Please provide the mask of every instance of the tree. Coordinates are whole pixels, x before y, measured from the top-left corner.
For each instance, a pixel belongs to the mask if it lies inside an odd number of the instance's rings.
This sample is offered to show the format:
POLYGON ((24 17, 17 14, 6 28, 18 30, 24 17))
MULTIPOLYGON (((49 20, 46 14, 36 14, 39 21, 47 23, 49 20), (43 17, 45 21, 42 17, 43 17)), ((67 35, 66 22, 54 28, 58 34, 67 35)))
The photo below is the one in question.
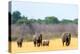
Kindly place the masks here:
POLYGON ((57 17, 53 16, 47 16, 49 17, 45 17, 45 23, 48 24, 55 24, 59 23, 59 19, 58 21, 57 17))
POLYGON ((20 18, 21 20, 21 13, 18 11, 14 11, 12 15, 12 16, 11 20, 13 24, 16 23, 20 18))
POLYGON ((41 21, 43 20, 39 19, 36 21, 40 24, 43 22, 41 21))
POLYGON ((77 18, 73 20, 73 23, 78 24, 78 19, 77 18))
POLYGON ((22 16, 24 17, 20 17, 22 18, 16 21, 18 22, 15 23, 20 24, 24 24, 22 23, 29 24, 30 23, 27 18, 28 17, 22 16))
POLYGON ((61 21, 61 23, 66 24, 73 23, 73 21, 72 20, 64 19, 61 21))
POLYGON ((36 23, 36 20, 34 19, 29 19, 30 23, 36 23))

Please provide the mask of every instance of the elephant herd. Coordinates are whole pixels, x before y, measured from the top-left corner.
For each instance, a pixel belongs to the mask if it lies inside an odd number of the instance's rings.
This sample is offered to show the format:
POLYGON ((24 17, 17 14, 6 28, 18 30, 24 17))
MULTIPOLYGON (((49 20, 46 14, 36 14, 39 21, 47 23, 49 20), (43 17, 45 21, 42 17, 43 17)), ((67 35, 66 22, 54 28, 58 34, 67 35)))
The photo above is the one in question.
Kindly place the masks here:
MULTIPOLYGON (((49 46, 50 41, 48 40, 43 40, 42 37, 44 35, 40 34, 37 34, 33 35, 33 41, 34 47, 38 46, 36 47, 45 46, 49 46)), ((64 42, 66 46, 69 46, 71 41, 71 33, 64 33, 61 37, 63 46, 64 46, 64 42)), ((20 47, 22 47, 23 39, 22 37, 21 37, 17 39, 17 43, 18 47, 22 48, 20 47)))

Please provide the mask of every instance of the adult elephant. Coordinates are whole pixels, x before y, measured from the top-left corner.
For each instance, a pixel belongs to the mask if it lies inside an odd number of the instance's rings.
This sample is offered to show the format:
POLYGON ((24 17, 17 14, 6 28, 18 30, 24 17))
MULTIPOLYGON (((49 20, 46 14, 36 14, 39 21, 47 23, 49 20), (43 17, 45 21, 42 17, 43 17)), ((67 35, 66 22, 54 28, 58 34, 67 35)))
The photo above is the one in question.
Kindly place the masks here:
POLYGON ((42 45, 42 34, 35 34, 33 37, 34 46, 38 46, 38 47, 42 45))
POLYGON ((62 36, 62 42, 64 47, 64 43, 66 43, 66 46, 69 46, 70 45, 71 37, 71 33, 64 33, 62 36))
POLYGON ((20 47, 21 49, 23 41, 23 37, 19 37, 17 40, 17 44, 19 48, 20 47))

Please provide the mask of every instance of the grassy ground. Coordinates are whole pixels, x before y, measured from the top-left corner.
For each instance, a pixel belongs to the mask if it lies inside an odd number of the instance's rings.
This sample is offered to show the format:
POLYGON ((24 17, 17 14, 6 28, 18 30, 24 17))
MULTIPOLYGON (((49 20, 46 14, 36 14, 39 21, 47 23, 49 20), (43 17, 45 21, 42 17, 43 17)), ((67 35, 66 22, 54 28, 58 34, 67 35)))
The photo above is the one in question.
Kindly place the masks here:
POLYGON ((59 38, 55 39, 50 40, 50 45, 48 46, 35 47, 34 48, 33 42, 23 42, 23 44, 22 48, 19 48, 16 43, 17 42, 12 42, 12 46, 11 44, 12 48, 12 53, 19 52, 25 52, 38 51, 49 51, 56 50, 60 50, 73 49, 77 49, 78 47, 78 39, 76 38, 71 38, 71 44, 68 46, 63 46, 62 43, 61 39, 59 38))

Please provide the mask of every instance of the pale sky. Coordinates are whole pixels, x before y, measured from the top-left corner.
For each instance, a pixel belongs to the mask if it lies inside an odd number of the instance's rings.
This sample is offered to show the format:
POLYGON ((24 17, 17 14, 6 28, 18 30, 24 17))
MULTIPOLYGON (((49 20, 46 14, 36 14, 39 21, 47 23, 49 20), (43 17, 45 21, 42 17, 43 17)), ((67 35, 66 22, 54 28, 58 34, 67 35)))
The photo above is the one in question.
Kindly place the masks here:
POLYGON ((19 11, 22 13, 20 14, 26 16, 30 19, 33 18, 37 19, 41 18, 39 19, 43 19, 47 16, 54 16, 58 18, 60 20, 65 19, 69 19, 74 20, 72 19, 78 18, 78 6, 73 4, 65 4, 51 3, 44 3, 34 2, 20 1, 13 1, 12 4, 12 12, 15 11, 19 11))

